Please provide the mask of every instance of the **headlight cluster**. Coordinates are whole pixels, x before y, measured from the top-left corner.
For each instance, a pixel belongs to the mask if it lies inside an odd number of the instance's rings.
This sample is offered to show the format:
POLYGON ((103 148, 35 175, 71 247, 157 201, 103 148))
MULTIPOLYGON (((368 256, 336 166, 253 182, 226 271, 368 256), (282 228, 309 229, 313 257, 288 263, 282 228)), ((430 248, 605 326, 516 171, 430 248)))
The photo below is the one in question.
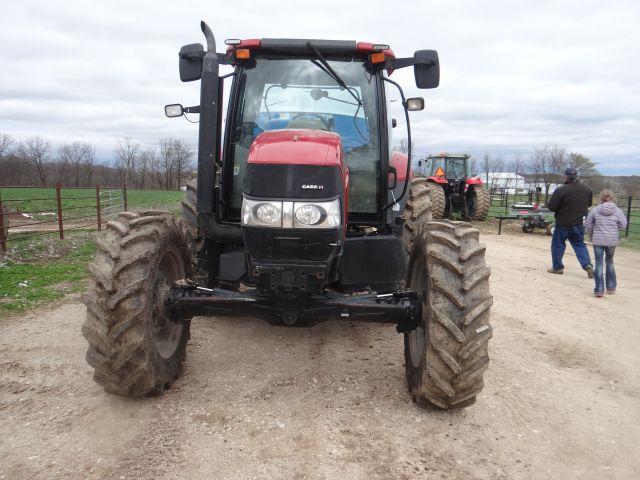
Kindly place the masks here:
POLYGON ((281 228, 338 228, 341 224, 341 217, 340 200, 336 199, 328 202, 296 202, 262 201, 243 198, 242 211, 242 225, 281 228))

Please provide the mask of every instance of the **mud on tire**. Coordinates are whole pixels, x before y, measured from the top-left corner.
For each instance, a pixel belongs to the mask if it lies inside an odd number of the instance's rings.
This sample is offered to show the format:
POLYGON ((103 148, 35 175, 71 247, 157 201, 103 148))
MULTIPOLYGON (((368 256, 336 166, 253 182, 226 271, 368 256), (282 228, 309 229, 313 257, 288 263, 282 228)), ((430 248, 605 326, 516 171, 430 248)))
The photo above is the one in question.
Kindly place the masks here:
POLYGON ((411 180, 409 197, 406 203, 405 212, 405 221, 403 233, 403 242, 407 251, 410 252, 416 234, 419 229, 419 226, 428 221, 432 221, 432 215, 431 190, 430 183, 424 177, 416 177, 411 180))
POLYGON ((484 259, 485 247, 479 243, 479 231, 466 223, 441 220, 426 223, 417 235, 412 249, 409 266, 409 287, 423 294, 423 315, 421 327, 405 335, 405 355, 406 375, 410 391, 416 403, 434 405, 443 409, 459 408, 472 404, 483 387, 483 372, 488 366, 488 342, 492 335, 492 330, 489 324, 490 310, 493 301, 489 291, 489 270, 484 259))
POLYGON ((96 258, 88 266, 90 277, 88 288, 83 300, 87 308, 86 320, 81 330, 89 343, 86 359, 94 369, 94 378, 107 392, 127 396, 139 396, 160 392, 169 386, 180 371, 189 335, 189 323, 173 323, 163 308, 172 282, 190 275, 190 265, 183 236, 172 214, 152 211, 138 213, 122 212, 116 220, 107 223, 104 234, 98 237, 96 258))
POLYGON ((193 179, 187 183, 185 196, 181 202, 182 218, 180 222, 180 226, 186 241, 188 251, 192 270, 198 280, 207 275, 204 269, 198 263, 198 257, 204 247, 204 241, 199 232, 197 221, 196 207, 197 203, 197 179, 193 179))

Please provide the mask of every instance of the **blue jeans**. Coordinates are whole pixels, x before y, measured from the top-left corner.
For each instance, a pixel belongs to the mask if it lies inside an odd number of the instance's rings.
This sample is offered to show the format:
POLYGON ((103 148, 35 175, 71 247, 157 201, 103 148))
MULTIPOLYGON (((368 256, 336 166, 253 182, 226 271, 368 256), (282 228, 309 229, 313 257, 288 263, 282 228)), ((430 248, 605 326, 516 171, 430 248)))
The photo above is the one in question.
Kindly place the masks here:
POLYGON ((594 245, 593 247, 595 260, 595 273, 594 271, 595 286, 594 293, 603 293, 605 286, 605 282, 603 278, 603 256, 605 257, 606 271, 606 288, 609 290, 615 290, 617 285, 613 259, 616 247, 598 246, 594 245))
POLYGON ((570 227, 556 226, 553 235, 551 245, 551 249, 553 268, 557 270, 565 268, 562 261, 566 246, 566 240, 568 240, 573 248, 580 265, 584 269, 591 264, 589 252, 584 241, 584 226, 580 225, 570 227))

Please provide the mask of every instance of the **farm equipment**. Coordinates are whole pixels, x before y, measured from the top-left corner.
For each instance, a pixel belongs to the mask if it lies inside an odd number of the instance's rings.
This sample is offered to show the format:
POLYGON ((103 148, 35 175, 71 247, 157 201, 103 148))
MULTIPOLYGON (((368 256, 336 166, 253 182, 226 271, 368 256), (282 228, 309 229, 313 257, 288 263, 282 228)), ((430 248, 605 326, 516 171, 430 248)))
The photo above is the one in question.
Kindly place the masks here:
POLYGON ((553 235, 554 222, 548 220, 548 217, 554 214, 548 208, 539 206, 537 203, 516 203, 511 206, 511 217, 523 220, 522 229, 524 233, 532 233, 536 228, 545 230, 547 235, 553 235))
POLYGON ((199 112, 198 180, 188 184, 180 219, 163 212, 124 213, 107 225, 106 235, 98 238, 96 259, 88 266, 92 277, 85 299, 88 314, 82 331, 89 342, 87 360, 95 369, 94 379, 112 394, 139 396, 164 391, 180 372, 193 315, 261 316, 273 324, 307 326, 329 319, 395 324, 404 336, 406 375, 414 401, 447 409, 470 405, 483 386, 482 373, 488 364, 489 310, 492 303, 488 282, 489 273, 477 230, 462 222, 431 221, 430 184, 425 178, 411 179, 411 150, 406 154, 390 151, 392 121, 386 109, 389 90, 401 96, 408 125, 410 111, 424 108, 423 98, 406 99, 400 86, 388 77, 393 70, 413 66, 417 88, 436 88, 439 82, 439 63, 436 51, 418 49, 411 58, 397 58, 387 45, 349 41, 280 39, 228 40, 225 54, 216 53, 216 41, 208 25, 201 23, 207 50, 200 43, 183 46, 179 55, 181 81, 200 81, 200 102, 198 106, 167 105, 164 112, 170 117, 199 112), (225 76, 232 81, 226 116, 226 129, 222 132, 222 93, 225 76), (221 63, 234 67, 230 75, 220 76, 221 63))
POLYGON ((469 155, 456 155, 445 153, 441 153, 437 155, 429 156, 420 162, 420 170, 431 184, 432 209, 433 219, 449 218, 455 213, 461 214, 465 220, 484 220, 489 212, 490 204, 490 192, 483 185, 483 181, 478 177, 472 177, 470 173, 469 155))

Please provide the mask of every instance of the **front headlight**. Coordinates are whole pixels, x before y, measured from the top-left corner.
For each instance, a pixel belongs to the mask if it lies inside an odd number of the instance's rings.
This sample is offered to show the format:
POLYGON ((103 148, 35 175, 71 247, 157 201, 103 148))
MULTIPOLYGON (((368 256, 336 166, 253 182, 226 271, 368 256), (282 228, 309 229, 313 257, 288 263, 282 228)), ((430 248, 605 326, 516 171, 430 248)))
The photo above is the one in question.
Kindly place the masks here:
POLYGON ((315 225, 321 221, 323 216, 326 216, 326 212, 320 207, 316 205, 307 204, 309 205, 304 205, 296 209, 295 214, 296 221, 302 224, 309 226, 315 225))
POLYGON ((337 228, 341 226, 341 210, 340 199, 336 199, 328 202, 294 202, 293 209, 295 213, 293 221, 294 228, 337 228))
POLYGON ((342 223, 342 216, 340 199, 324 202, 305 202, 252 200, 247 198, 243 198, 241 219, 242 225, 279 228, 339 228, 342 223))
POLYGON ((282 227, 282 202, 258 201, 243 198, 242 209, 242 224, 245 225, 269 227, 282 227))
POLYGON ((275 224, 281 222, 281 214, 280 209, 273 204, 269 203, 263 203, 254 207, 255 217, 261 222, 267 224, 275 224))

